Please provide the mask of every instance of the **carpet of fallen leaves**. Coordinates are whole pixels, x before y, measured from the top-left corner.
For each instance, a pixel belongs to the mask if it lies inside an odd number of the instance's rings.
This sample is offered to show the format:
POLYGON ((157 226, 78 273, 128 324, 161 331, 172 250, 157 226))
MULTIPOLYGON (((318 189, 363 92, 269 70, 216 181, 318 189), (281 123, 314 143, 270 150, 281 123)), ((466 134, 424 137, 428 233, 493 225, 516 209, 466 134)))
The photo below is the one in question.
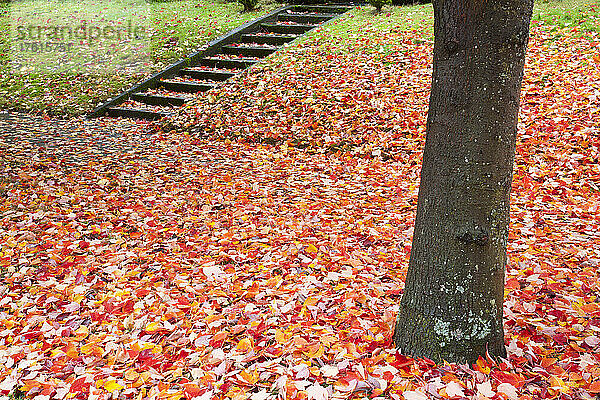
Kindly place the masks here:
POLYGON ((505 309, 507 360, 481 360, 474 366, 435 363, 403 357, 389 342, 407 265, 416 203, 431 64, 431 44, 417 31, 370 35, 349 50, 345 41, 309 40, 217 91, 209 94, 170 124, 183 128, 172 132, 127 126, 109 119, 95 123, 29 120, 2 126, 1 146, 0 215, 0 398, 24 395, 36 399, 331 399, 354 398, 423 400, 428 399, 593 399, 600 390, 600 147, 600 78, 597 34, 580 35, 576 28, 551 31, 548 26, 534 23, 524 85, 513 192, 505 309))

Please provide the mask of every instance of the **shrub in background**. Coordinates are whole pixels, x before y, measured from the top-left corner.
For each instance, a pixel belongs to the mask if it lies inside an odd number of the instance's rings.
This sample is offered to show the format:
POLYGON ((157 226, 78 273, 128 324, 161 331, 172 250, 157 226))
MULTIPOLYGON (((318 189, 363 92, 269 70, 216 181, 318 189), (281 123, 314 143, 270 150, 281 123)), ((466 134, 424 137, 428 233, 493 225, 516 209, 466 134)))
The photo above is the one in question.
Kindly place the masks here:
POLYGON ((243 11, 245 12, 249 12, 254 10, 256 7, 258 3, 258 0, 238 0, 239 3, 243 5, 244 9, 243 11))
POLYGON ((377 13, 380 13, 382 8, 386 5, 391 4, 391 0, 369 0, 370 5, 374 7, 375 7, 377 13))

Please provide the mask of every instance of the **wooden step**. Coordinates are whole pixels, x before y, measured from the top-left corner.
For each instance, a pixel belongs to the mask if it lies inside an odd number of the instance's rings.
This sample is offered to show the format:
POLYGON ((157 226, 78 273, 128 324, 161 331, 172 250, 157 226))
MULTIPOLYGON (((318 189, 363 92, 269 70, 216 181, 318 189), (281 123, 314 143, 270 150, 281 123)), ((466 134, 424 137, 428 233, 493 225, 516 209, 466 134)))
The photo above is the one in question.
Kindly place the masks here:
POLYGON ((224 81, 236 75, 236 73, 227 71, 208 71, 189 69, 183 69, 179 71, 179 76, 189 76, 190 78, 202 80, 224 81))
POLYGON ((261 24, 261 28, 265 31, 270 33, 291 34, 302 34, 318 26, 318 25, 291 24, 290 24, 270 23, 266 24, 261 24))
POLYGON ((187 100, 186 98, 182 97, 166 96, 150 94, 140 93, 134 93, 129 97, 133 100, 143 103, 151 105, 174 106, 182 106, 187 100))
POLYGON ((228 54, 238 55, 244 57, 255 57, 262 58, 267 56, 273 53, 279 49, 277 48, 265 46, 245 46, 237 44, 231 44, 222 47, 221 50, 223 53, 228 54))
POLYGON ((207 91, 215 87, 217 84, 203 83, 191 82, 183 81, 161 80, 157 85, 157 87, 162 87, 168 90, 177 92, 181 92, 194 93, 207 91))
POLYGON ((245 43, 250 43, 265 44, 281 46, 282 45, 290 42, 296 39, 299 36, 292 34, 288 35, 271 33, 273 34, 246 34, 242 35, 240 40, 245 43))
POLYGON ((309 12, 314 13, 335 14, 341 14, 347 12, 353 8, 349 6, 339 5, 296 5, 292 7, 292 11, 297 12, 309 12))
POLYGON ((119 107, 111 107, 107 109, 107 114, 112 117, 117 117, 138 119, 153 120, 158 120, 171 114, 169 113, 152 111, 139 109, 119 107))
POLYGON ((278 21, 285 21, 296 22, 302 24, 319 24, 325 22, 338 16, 338 14, 328 14, 306 13, 301 13, 290 12, 286 13, 282 13, 278 15, 278 21))
POLYGON ((253 59, 248 59, 240 57, 240 58, 225 59, 215 58, 204 58, 199 60, 198 64, 209 67, 220 68, 235 69, 242 70, 256 63, 261 60, 253 59))

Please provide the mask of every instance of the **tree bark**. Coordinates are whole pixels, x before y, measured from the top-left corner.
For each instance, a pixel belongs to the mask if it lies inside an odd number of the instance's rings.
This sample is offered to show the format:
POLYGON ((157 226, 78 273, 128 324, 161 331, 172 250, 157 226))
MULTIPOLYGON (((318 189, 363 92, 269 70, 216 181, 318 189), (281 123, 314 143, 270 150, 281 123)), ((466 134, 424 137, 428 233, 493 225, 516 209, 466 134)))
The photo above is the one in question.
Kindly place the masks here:
POLYGON ((397 318, 394 339, 396 345, 403 354, 426 357, 438 362, 474 362, 481 355, 505 356, 503 322, 504 275, 509 218, 509 203, 516 138, 520 91, 533 4, 533 0, 434 0, 434 59, 426 138, 413 241, 405 289, 397 318))

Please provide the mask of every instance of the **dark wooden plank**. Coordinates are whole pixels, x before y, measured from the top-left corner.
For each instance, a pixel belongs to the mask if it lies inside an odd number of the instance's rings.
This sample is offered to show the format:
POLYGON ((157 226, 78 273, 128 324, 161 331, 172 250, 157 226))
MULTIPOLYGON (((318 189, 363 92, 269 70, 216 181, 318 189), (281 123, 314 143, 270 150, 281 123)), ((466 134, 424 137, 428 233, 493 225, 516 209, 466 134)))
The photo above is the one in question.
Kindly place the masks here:
POLYGON ((261 25, 262 29, 267 32, 277 33, 284 34, 302 34, 318 26, 318 25, 289 24, 270 23, 266 23, 261 25))
POLYGON ((116 107, 107 108, 105 112, 110 116, 113 117, 132 118, 137 119, 154 120, 158 120, 169 115, 169 113, 160 112, 156 112, 147 110, 128 108, 116 107))
POLYGON ((327 21, 339 15, 337 14, 326 14, 304 13, 281 13, 278 17, 278 21, 287 21, 294 22, 302 24, 319 24, 327 21))
POLYGON ((133 100, 143 103, 151 105, 174 106, 181 106, 185 103, 187 99, 183 97, 166 96, 153 94, 138 93, 134 93, 129 97, 133 100))
POLYGON ((244 57, 257 57, 262 58, 267 56, 273 53, 279 49, 275 47, 251 46, 243 46, 239 45, 231 44, 222 47, 221 51, 226 54, 238 55, 244 57))
POLYGON ((243 34, 240 40, 245 43, 269 44, 270 45, 282 45, 290 42, 296 39, 299 36, 292 34, 293 35, 273 34, 261 34, 251 33, 251 34, 243 34))
POLYGON ((234 58, 230 59, 212 58, 204 58, 200 60, 199 59, 198 64, 205 66, 217 68, 237 69, 242 70, 258 62, 260 60, 254 59, 234 58))
POLYGON ((227 71, 213 71, 207 70, 205 71, 201 70, 187 69, 183 69, 179 71, 179 76, 189 76, 190 78, 202 80, 224 81, 236 75, 236 73, 227 71))
POLYGON ((179 92, 195 93, 200 92, 208 91, 216 86, 215 84, 205 83, 188 82, 176 81, 163 80, 157 83, 157 87, 162 87, 170 91, 179 92))

